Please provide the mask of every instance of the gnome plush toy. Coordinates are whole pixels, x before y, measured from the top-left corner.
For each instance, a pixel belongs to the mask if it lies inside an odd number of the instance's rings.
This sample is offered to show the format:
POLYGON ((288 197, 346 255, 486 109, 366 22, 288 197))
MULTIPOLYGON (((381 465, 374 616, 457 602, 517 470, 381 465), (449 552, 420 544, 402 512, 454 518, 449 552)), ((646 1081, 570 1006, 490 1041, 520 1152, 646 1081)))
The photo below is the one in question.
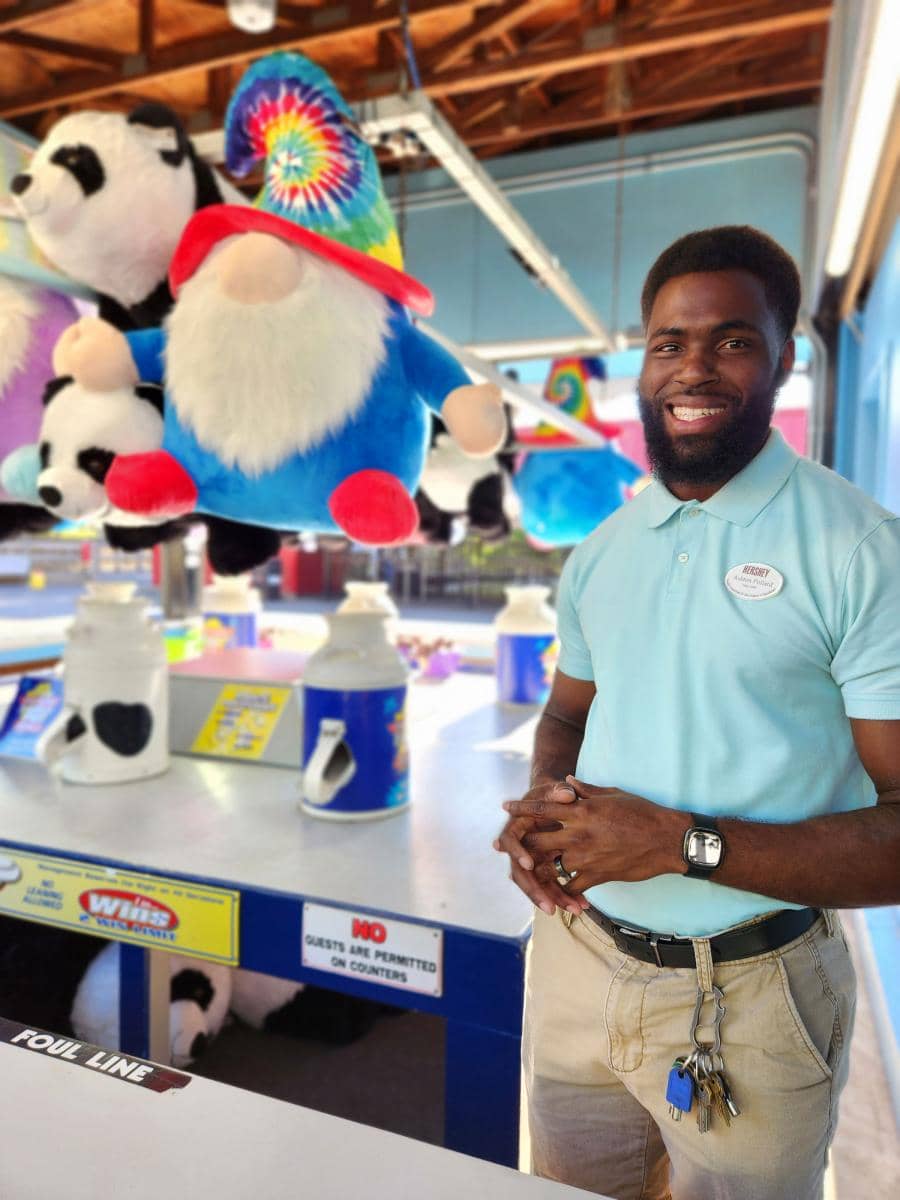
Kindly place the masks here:
POLYGON ((256 209, 212 205, 192 217, 172 260, 169 283, 177 300, 163 332, 129 335, 131 358, 110 334, 82 327, 70 338, 69 374, 111 370, 110 387, 162 379, 165 347, 165 427, 161 451, 117 458, 106 480, 111 503, 127 511, 160 517, 198 511, 278 529, 344 534, 361 543, 386 545, 406 541, 415 531, 419 518, 412 498, 422 470, 429 436, 429 409, 439 414, 458 445, 469 455, 491 455, 504 440, 505 424, 498 388, 473 385, 455 360, 412 324, 405 309, 429 315, 434 301, 426 288, 399 268, 399 245, 372 151, 327 75, 299 55, 277 54, 255 65, 235 92, 225 124, 230 167, 239 174, 265 156, 265 185, 256 209))

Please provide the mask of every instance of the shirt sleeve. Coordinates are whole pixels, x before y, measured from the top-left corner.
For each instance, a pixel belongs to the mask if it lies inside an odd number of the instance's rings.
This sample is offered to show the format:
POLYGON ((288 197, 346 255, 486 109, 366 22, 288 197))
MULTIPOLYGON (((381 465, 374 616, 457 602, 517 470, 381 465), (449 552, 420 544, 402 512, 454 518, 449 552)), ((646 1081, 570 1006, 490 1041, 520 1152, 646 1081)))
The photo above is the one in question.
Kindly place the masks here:
POLYGON ((840 643, 831 664, 831 673, 842 692, 847 717, 875 720, 900 720, 900 518, 887 518, 859 544, 850 560, 844 585, 840 643))
POLYGON ((568 558, 561 574, 557 594, 557 622, 560 647, 558 669, 568 676, 582 680, 594 680, 594 675, 590 651, 584 636, 577 608, 577 556, 573 553, 568 558))

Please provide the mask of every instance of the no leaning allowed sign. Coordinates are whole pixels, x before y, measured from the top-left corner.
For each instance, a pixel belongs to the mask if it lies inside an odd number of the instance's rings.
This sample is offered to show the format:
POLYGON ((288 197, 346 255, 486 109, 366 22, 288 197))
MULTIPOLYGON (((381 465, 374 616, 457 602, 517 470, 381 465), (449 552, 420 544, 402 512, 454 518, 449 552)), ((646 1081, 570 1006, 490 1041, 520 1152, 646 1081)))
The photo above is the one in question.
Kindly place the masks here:
POLYGON ((303 911, 302 964, 314 969, 388 987, 434 996, 443 995, 443 931, 437 928, 306 902, 303 911))

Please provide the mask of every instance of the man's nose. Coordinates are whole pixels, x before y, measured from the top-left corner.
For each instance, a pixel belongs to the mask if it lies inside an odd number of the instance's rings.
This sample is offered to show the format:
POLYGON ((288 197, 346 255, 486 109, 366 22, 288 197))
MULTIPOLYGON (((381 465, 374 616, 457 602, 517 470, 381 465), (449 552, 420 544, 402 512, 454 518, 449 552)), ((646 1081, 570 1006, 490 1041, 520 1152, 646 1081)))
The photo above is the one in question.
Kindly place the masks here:
POLYGON ((704 346, 698 346, 687 349, 678 362, 675 376, 676 382, 693 387, 714 381, 718 378, 718 372, 711 351, 704 346))

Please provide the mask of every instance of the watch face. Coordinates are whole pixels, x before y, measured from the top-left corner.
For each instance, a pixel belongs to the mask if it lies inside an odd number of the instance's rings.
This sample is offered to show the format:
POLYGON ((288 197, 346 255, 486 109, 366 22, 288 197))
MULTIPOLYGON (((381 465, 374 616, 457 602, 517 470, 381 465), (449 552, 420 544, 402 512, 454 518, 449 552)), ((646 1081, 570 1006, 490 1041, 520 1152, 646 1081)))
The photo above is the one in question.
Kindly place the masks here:
POLYGON ((718 866, 722 856, 723 845, 721 836, 715 832, 699 830, 694 830, 689 834, 687 844, 687 858, 691 864, 700 867, 714 868, 718 866))

